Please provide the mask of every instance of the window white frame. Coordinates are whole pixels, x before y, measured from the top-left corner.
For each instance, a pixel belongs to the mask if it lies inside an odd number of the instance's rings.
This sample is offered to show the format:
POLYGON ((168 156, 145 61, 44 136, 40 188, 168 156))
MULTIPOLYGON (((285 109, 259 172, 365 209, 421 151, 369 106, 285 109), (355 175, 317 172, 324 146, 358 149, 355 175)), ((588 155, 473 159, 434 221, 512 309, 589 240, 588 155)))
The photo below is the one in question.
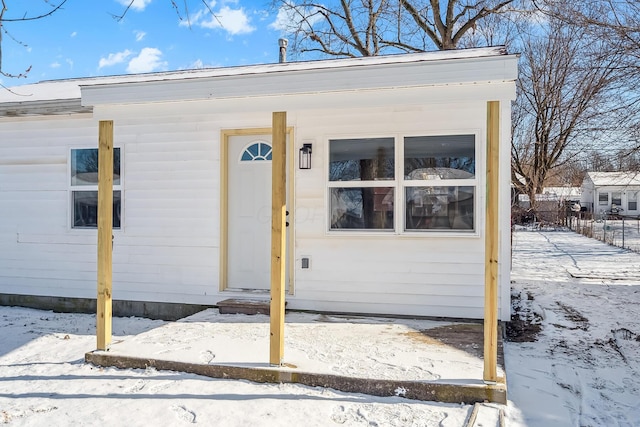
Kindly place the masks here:
MULTIPOLYGON (((359 234, 364 233, 393 233, 397 228, 396 206, 398 201, 397 188, 398 179, 397 148, 397 135, 381 134, 370 136, 340 136, 326 139, 328 165, 326 171, 325 179, 328 184, 327 189, 328 230, 339 233, 352 232, 359 234), (332 141, 343 141, 348 144, 348 141, 355 141, 358 140, 375 140, 384 146, 384 140, 391 141, 393 148, 391 153, 394 159, 393 178, 374 178, 367 180, 339 180, 333 181, 330 179, 331 169, 331 147, 332 141), (332 210, 334 193, 340 189, 348 191, 361 188, 372 189, 375 193, 375 189, 390 189, 394 192, 392 200, 393 206, 391 212, 393 216, 390 227, 376 228, 332 228, 333 216, 332 210)), ((383 222, 388 223, 388 218, 383 222)))
POLYGON ((472 130, 467 129, 456 131, 387 134, 383 133, 359 135, 339 135, 325 137, 325 157, 327 161, 324 169, 325 191, 325 205, 327 234, 334 235, 389 235, 412 236, 450 236, 454 235, 465 236, 478 236, 482 215, 480 206, 484 196, 480 191, 483 176, 486 170, 485 161, 482 154, 485 143, 480 131, 476 129, 472 130), (465 179, 440 179, 436 181, 422 180, 410 180, 404 178, 404 142, 406 137, 431 137, 450 136, 465 135, 473 136, 475 163, 475 172, 473 178, 465 179), (473 227, 469 229, 406 229, 406 211, 405 198, 406 188, 413 187, 473 187, 473 227), (378 138, 394 138, 395 167, 394 178, 377 181, 329 181, 330 155, 330 140, 375 139, 378 138), (340 229, 332 228, 331 196, 332 188, 364 188, 386 187, 394 189, 394 206, 393 210, 394 222, 394 229, 340 229))
POLYGON ((611 193, 611 200, 612 206, 615 205, 620 208, 622 207, 622 191, 615 191, 611 193))
MULTIPOLYGON (((68 223, 70 229, 75 230, 95 230, 97 227, 97 220, 95 225, 80 225, 76 224, 75 200, 75 195, 79 193, 88 193, 93 192, 97 194, 98 189, 97 178, 95 183, 78 184, 73 182, 72 176, 73 174, 73 156, 75 151, 82 150, 95 150, 97 155, 98 147, 78 146, 76 147, 70 147, 68 151, 68 166, 67 171, 68 193, 68 204, 69 208, 68 223)), ((114 152, 119 151, 120 165, 120 175, 117 185, 114 180, 113 190, 114 194, 114 204, 118 202, 115 195, 119 193, 119 226, 112 227, 115 231, 124 229, 124 191, 123 193, 124 183, 123 173, 124 167, 124 150, 120 147, 114 147, 114 152)))
POLYGON ((598 205, 601 206, 607 206, 609 203, 609 193, 607 192, 598 192, 598 205))
POLYGON ((630 211, 634 211, 638 210, 638 191, 628 191, 627 194, 627 210, 630 211))

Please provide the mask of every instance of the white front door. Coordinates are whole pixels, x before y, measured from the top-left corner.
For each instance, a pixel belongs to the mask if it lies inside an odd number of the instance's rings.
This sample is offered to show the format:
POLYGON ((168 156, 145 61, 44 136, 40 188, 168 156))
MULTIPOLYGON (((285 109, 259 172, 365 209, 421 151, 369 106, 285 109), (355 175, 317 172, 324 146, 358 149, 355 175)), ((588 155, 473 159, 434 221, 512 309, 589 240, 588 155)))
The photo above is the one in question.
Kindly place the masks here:
POLYGON ((230 136, 227 151, 227 195, 228 199, 227 264, 227 290, 270 290, 271 210, 271 134, 255 135, 230 136))

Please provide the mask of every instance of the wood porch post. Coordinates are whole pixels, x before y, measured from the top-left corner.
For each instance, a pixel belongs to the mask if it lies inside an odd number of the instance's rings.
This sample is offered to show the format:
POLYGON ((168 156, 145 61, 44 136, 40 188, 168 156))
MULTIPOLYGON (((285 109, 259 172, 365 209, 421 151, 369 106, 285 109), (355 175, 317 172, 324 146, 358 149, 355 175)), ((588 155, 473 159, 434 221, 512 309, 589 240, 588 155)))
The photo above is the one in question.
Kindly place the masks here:
POLYGON ((273 112, 272 117, 272 223, 271 246, 271 275, 270 298, 270 365, 281 365, 284 357, 284 329, 285 305, 286 227, 286 112, 273 112))
POLYGON ((485 289, 484 312, 484 366, 483 381, 488 382, 497 382, 497 339, 498 327, 497 320, 498 298, 498 254, 499 230, 498 225, 499 213, 499 144, 500 122, 499 111, 500 105, 499 101, 488 101, 487 106, 487 137, 486 216, 485 239, 485 289))
POLYGON ((97 268, 97 314, 96 318, 97 332, 97 350, 107 350, 111 343, 112 335, 112 260, 113 190, 113 164, 114 160, 113 139, 113 121, 99 121, 98 173, 98 214, 97 223, 98 227, 97 268))

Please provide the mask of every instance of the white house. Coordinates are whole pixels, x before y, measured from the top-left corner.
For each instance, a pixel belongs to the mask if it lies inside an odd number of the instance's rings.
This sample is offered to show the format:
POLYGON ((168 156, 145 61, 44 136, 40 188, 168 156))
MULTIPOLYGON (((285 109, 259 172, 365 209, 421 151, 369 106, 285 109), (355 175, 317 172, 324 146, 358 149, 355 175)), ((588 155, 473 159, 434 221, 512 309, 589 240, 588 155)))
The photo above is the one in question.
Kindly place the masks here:
POLYGON ((487 101, 500 102, 499 275, 499 318, 510 319, 509 267, 510 263, 510 103, 514 98, 518 59, 501 48, 477 49, 377 57, 261 65, 43 82, 0 91, 0 304, 50 304, 75 309, 96 299, 97 140, 99 120, 113 120, 115 148, 114 183, 113 284, 114 312, 125 307, 156 313, 217 303, 226 298, 268 298, 271 198, 271 119, 273 111, 287 111, 288 211, 287 301, 289 309, 482 319, 484 302, 487 117, 487 101), (302 169, 299 157, 303 150, 311 155, 310 169, 302 169))
POLYGON ((638 203, 640 196, 640 172, 588 172, 583 181, 582 190, 581 205, 594 214, 599 215, 612 210, 619 210, 620 214, 626 216, 638 216, 640 213, 638 203))

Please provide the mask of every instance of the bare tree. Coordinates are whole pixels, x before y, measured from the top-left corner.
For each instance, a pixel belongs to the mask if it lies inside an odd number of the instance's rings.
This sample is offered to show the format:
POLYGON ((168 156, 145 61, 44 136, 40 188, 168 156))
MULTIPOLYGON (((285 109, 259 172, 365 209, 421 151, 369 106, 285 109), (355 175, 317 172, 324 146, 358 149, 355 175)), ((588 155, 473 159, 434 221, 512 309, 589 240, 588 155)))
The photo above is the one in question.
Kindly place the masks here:
POLYGON ((529 196, 533 208, 535 208, 535 196, 541 192, 553 169, 573 160, 587 147, 597 141, 605 134, 621 134, 625 132, 624 123, 637 116, 636 99, 625 90, 625 85, 630 83, 624 70, 625 55, 619 48, 604 40, 594 37, 582 26, 573 26, 552 17, 532 34, 523 35, 522 54, 518 84, 518 96, 513 108, 512 155, 512 181, 518 191, 529 196))
MULTIPOLYGON (((180 20, 186 20, 190 27, 191 26, 189 12, 190 9, 189 4, 189 0, 183 0, 179 1, 175 0, 168 0, 169 3, 174 10, 180 20)), ((118 22, 123 20, 136 1, 137 0, 130 0, 120 14, 110 14, 118 22)), ((206 0, 198 0, 204 7, 218 22, 222 27, 222 24, 212 9, 213 3, 206 0)))
POLYGON ((326 3, 313 0, 276 0, 275 4, 283 15, 288 17, 285 31, 292 39, 292 48, 301 54, 313 52, 325 55, 345 57, 372 56, 397 52, 417 52, 436 49, 440 50, 457 48, 475 31, 481 26, 483 20, 493 15, 504 12, 515 0, 450 0, 446 1, 434 0, 342 0, 326 3))
MULTIPOLYGON (((615 40, 627 48, 627 52, 638 58, 640 53, 640 3, 636 0, 536 0, 538 9, 555 18, 571 24, 584 27, 600 38, 615 40)), ((636 62, 635 66, 640 67, 640 63, 636 62)))
POLYGON ((456 49, 462 39, 467 33, 476 28, 482 19, 504 11, 514 0, 506 0, 492 1, 488 0, 472 1, 450 0, 445 3, 445 9, 441 8, 440 0, 428 0, 423 4, 406 0, 400 0, 403 9, 407 11, 415 23, 431 40, 437 48, 443 50, 456 49))
POLYGON ((22 42, 14 38, 7 29, 6 24, 20 22, 37 20, 47 17, 51 15, 63 7, 67 0, 60 0, 56 2, 49 0, 42 0, 42 5, 46 8, 44 11, 31 14, 23 8, 19 9, 15 15, 9 15, 10 10, 7 4, 7 0, 0 0, 0 75, 7 77, 14 78, 26 77, 31 68, 30 66, 23 71, 18 73, 9 73, 4 70, 2 62, 2 44, 4 36, 8 37, 18 43, 22 44, 22 42))

